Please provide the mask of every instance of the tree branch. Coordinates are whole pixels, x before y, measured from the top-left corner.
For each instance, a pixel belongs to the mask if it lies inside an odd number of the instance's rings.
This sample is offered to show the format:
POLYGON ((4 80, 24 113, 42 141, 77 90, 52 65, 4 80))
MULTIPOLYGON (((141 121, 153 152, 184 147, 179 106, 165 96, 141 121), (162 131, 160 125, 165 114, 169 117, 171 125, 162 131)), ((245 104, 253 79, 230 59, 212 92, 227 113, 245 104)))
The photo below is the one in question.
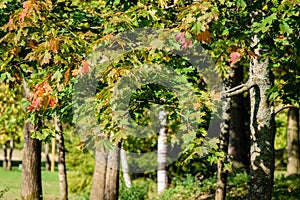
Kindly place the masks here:
POLYGON ((244 84, 240 84, 242 85, 237 86, 226 91, 220 93, 226 98, 231 97, 232 97, 232 96, 240 94, 246 91, 247 91, 255 85, 248 82, 250 81, 248 81, 244 84))
POLYGON ((287 104, 288 105, 282 104, 281 105, 275 108, 274 115, 278 114, 278 113, 287 108, 293 108, 298 107, 293 105, 287 104))

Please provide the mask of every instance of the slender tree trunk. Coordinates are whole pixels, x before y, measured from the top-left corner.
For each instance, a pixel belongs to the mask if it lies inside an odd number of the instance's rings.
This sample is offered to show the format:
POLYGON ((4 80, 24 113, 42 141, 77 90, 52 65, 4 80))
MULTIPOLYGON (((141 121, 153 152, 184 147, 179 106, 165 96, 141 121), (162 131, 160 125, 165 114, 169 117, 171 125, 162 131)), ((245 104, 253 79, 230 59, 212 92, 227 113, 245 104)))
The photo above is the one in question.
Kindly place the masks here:
POLYGON ((56 134, 58 146, 58 170, 60 186, 60 199, 63 200, 67 200, 68 198, 68 191, 67 178, 65 160, 65 151, 64 138, 62 129, 62 125, 56 114, 55 115, 54 119, 55 129, 58 133, 56 134))
MULTIPOLYGON (((24 145, 22 153, 23 153, 22 158, 22 165, 21 188, 21 200, 37 200, 42 199, 42 192, 41 169, 41 141, 37 139, 31 137, 31 131, 37 131, 41 126, 41 120, 32 125, 30 121, 26 121, 24 125, 24 145)), ((27 97, 28 95, 28 90, 26 81, 23 78, 24 96, 27 97)))
POLYGON ((37 200, 42 199, 42 192, 41 171, 41 141, 37 139, 31 137, 30 131, 36 130, 41 126, 40 122, 33 126, 29 120, 25 124, 24 137, 24 141, 22 167, 21 190, 21 200, 37 200))
MULTIPOLYGON (((250 151, 251 155, 250 162, 250 183, 249 200, 270 200, 272 197, 274 170, 274 138, 275 132, 274 111, 273 107, 270 103, 266 94, 273 84, 271 77, 271 72, 268 66, 268 59, 262 62, 258 57, 254 57, 251 59, 249 76, 251 83, 255 85, 250 90, 251 114, 250 122, 251 138, 251 146, 250 151)), ((254 52, 260 56, 259 39, 259 35, 255 34, 253 37, 252 47, 254 47, 254 52)))
POLYGON ((49 155, 49 143, 45 143, 45 152, 46 162, 45 166, 47 171, 50 171, 51 169, 51 163, 49 155))
POLYGON ((104 200, 105 198, 105 190, 106 174, 107 154, 107 153, 101 150, 96 149, 95 154, 95 161, 93 177, 92 183, 92 187, 90 195, 90 200, 104 200))
MULTIPOLYGON (((243 96, 243 94, 239 94, 232 97, 231 100, 231 121, 229 135, 230 135, 229 140, 228 154, 232 157, 233 165, 236 167, 248 167, 249 164, 250 138, 245 129, 245 119, 247 116, 247 112, 245 108, 245 102, 247 102, 243 96)), ((241 65, 234 69, 234 73, 232 77, 232 87, 235 87, 239 85, 243 82, 243 66, 241 65)))
MULTIPOLYGON (((231 118, 231 98, 226 98, 223 102, 222 116, 223 122, 221 125, 220 142, 220 150, 224 152, 225 152, 226 155, 228 151, 229 135, 230 126, 231 118)), ((220 160, 219 159, 217 166, 218 173, 217 174, 217 187, 215 195, 215 200, 225 200, 226 196, 226 192, 227 178, 228 173, 224 168, 224 162, 220 160)), ((230 88, 231 83, 226 83, 224 82, 226 86, 225 89, 226 90, 230 88)), ((231 82, 231 80, 228 81, 231 82)))
POLYGON ((119 181, 119 170, 120 152, 119 148, 117 148, 109 151, 107 159, 106 179, 105 188, 105 199, 108 200, 116 200, 118 199, 119 181))
POLYGON ((14 141, 12 137, 11 136, 9 143, 10 149, 9 147, 9 152, 8 159, 7 168, 8 170, 12 170, 12 156, 14 148, 14 141))
POLYGON ((167 172, 166 168, 167 160, 167 113, 165 110, 161 110, 159 111, 159 115, 160 125, 161 127, 159 131, 158 142, 158 149, 157 154, 158 163, 157 180, 157 184, 158 194, 162 193, 167 187, 167 172))
POLYGON ((54 135, 54 137, 52 139, 52 144, 51 151, 52 149, 51 162, 51 172, 54 172, 55 170, 55 158, 56 144, 56 135, 54 135))
POLYGON ((300 174, 299 145, 300 145, 299 140, 299 109, 295 107, 289 109, 288 114, 288 123, 287 130, 288 150, 288 157, 287 170, 286 175, 289 176, 295 174, 300 174))
POLYGON ((3 154, 4 152, 3 157, 3 168, 6 169, 7 169, 8 164, 7 155, 7 143, 5 142, 2 146, 3 150, 3 154))
POLYGON ((129 188, 131 187, 131 179, 129 173, 129 169, 127 160, 126 151, 122 149, 120 151, 121 162, 123 177, 126 187, 129 188))

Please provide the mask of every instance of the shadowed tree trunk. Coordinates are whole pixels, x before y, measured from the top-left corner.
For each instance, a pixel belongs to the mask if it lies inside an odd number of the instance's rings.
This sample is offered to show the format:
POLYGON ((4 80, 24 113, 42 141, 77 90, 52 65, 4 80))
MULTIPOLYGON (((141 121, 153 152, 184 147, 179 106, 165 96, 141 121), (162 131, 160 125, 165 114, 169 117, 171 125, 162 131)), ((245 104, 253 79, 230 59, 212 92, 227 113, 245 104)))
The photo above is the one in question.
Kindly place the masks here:
MULTIPOLYGON (((233 165, 236 167, 245 167, 245 168, 249 166, 249 153, 250 149, 249 145, 250 141, 250 138, 245 128, 246 117, 249 117, 245 107, 246 102, 251 102, 245 100, 242 93, 237 95, 232 97, 231 100, 231 119, 229 135, 229 141, 228 154, 232 157, 233 165)), ((234 73, 232 77, 232 87, 235 87, 239 85, 243 82, 243 66, 239 65, 238 67, 233 69, 234 73)))
POLYGON ((167 169, 166 171, 167 158, 167 112, 164 110, 160 110, 159 113, 160 128, 159 132, 158 141, 158 146, 157 157, 158 161, 157 180, 157 184, 158 194, 162 193, 166 188, 167 190, 167 169))
POLYGON ((60 199, 63 200, 67 200, 68 198, 68 191, 67 178, 65 160, 65 151, 64 138, 62 129, 62 125, 55 113, 54 119, 55 129, 57 132, 56 136, 58 145, 58 169, 60 188, 60 199))
MULTIPOLYGON (((33 124, 29 121, 26 121, 24 125, 24 146, 22 152, 23 153, 22 158, 22 164, 21 187, 21 200, 35 200, 42 199, 42 192, 41 169, 41 141, 37 139, 31 137, 31 131, 37 131, 41 126, 41 121, 39 120, 33 124)), ((27 97, 28 95, 28 90, 26 81, 23 78, 24 96, 27 97)))
MULTIPOLYGON (((221 124, 220 142, 219 147, 221 151, 225 152, 226 155, 228 151, 229 134, 231 118, 231 98, 227 98, 222 101, 223 105, 222 106, 222 117, 223 121, 221 124)), ((217 166, 217 188, 215 194, 215 200, 225 200, 226 196, 226 192, 227 178, 228 173, 224 168, 224 162, 220 160, 219 159, 217 166)), ((230 88, 231 83, 230 79, 229 82, 224 82, 225 88, 225 90, 230 88)))
POLYGON ((21 189, 21 200, 35 200, 42 199, 42 192, 41 171, 41 141, 37 139, 31 137, 31 131, 36 130, 41 126, 41 122, 37 123, 33 126, 30 121, 25 122, 24 135, 24 143, 22 161, 22 166, 21 189))
POLYGON ((286 175, 289 176, 295 174, 300 174, 300 165, 299 144, 300 146, 299 139, 299 109, 295 107, 293 107, 289 109, 288 114, 287 136, 288 144, 288 157, 287 170, 286 175))

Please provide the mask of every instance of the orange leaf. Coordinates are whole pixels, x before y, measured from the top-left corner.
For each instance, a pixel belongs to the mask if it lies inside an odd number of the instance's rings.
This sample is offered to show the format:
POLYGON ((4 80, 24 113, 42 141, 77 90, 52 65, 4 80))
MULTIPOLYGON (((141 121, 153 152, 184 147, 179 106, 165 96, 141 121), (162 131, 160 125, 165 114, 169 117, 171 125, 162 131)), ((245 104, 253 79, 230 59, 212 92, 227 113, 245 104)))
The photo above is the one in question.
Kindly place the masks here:
POLYGON ((201 43, 211 42, 210 33, 207 29, 206 31, 199 33, 196 38, 197 40, 203 42, 201 43))
POLYGON ((31 39, 28 43, 28 46, 32 48, 35 48, 38 44, 38 43, 35 39, 31 39))
POLYGON ((59 45, 59 40, 55 38, 54 38, 50 40, 49 43, 49 49, 54 53, 58 53, 59 45))

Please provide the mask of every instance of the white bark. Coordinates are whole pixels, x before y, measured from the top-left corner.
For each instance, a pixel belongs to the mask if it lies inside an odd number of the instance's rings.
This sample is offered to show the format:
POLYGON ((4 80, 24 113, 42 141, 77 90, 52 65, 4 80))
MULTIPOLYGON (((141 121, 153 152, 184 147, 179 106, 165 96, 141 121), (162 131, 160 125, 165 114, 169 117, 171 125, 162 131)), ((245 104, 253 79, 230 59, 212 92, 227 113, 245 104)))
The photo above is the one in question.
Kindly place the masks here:
POLYGON ((121 158, 121 161, 123 176, 124 181, 127 188, 130 188, 131 186, 131 179, 129 173, 129 169, 127 160, 126 151, 122 149, 121 150, 120 154, 121 158))
POLYGON ((167 132, 167 126, 166 128, 167 122, 167 113, 165 110, 161 110, 160 112, 159 110, 159 119, 161 127, 159 132, 158 141, 158 149, 157 156, 158 162, 157 181, 158 194, 162 193, 167 187, 167 173, 166 169, 167 157, 167 132))
POLYGON ((56 143, 56 135, 54 135, 54 137, 52 139, 52 149, 51 164, 51 172, 54 172, 55 170, 55 157, 56 143))
POLYGON ((8 158, 7 168, 8 170, 12 170, 12 156, 14 148, 14 142, 13 137, 10 137, 10 143, 9 141, 10 148, 8 158))

